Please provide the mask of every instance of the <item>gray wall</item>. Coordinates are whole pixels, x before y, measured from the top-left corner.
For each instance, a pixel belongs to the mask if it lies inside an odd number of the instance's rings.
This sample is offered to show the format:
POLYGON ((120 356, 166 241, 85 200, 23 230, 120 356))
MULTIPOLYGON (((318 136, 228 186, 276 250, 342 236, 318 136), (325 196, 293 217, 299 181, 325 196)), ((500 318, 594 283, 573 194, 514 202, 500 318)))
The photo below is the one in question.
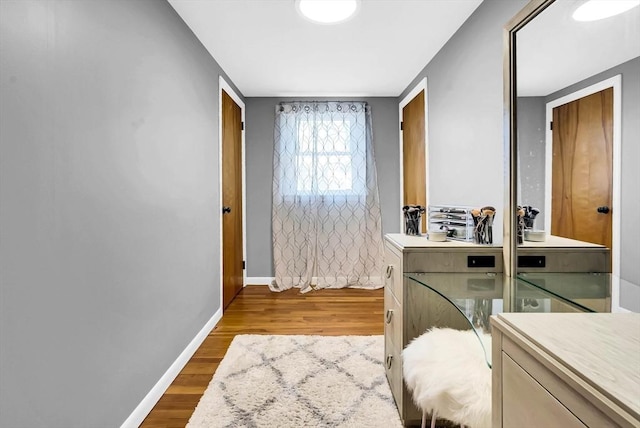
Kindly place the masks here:
POLYGON ((220 307, 218 180, 218 75, 222 71, 167 2, 151 0, 119 1, 1 1, 0 6, 0 235, 1 296, 0 301, 0 427, 112 427, 121 425, 192 339, 220 307))
POLYGON ((494 230, 502 231, 502 215, 504 200, 503 115, 503 30, 506 22, 527 4, 527 0, 484 0, 463 25, 402 93, 400 100, 423 78, 427 77, 429 169, 429 204, 458 204, 474 206, 492 205, 498 209, 494 230))
MULTIPOLYGON (((308 97, 300 98, 246 98, 246 180, 247 228, 246 232, 247 246, 247 277, 273 277, 272 254, 271 216, 272 202, 272 169, 274 137, 275 109, 276 104, 282 101, 315 99, 324 101, 328 98, 308 97)), ((366 101, 371 105, 373 134, 382 218, 383 233, 398 233, 400 228, 398 108, 398 100, 394 98, 350 98, 349 99, 366 101)))
POLYGON ((621 153, 621 226, 620 277, 625 280, 634 284, 640 285, 640 233, 640 197, 638 197, 638 185, 640 181, 640 123, 640 57, 634 59, 603 72, 549 95, 545 99, 545 104, 569 94, 619 74, 622 74, 622 118, 621 153))
POLYGON ((545 229, 544 219, 545 197, 545 142, 546 138, 545 115, 545 97, 519 97, 517 101, 518 159, 519 163, 518 192, 520 204, 532 206, 539 209, 540 213, 536 218, 534 225, 535 229, 545 229))

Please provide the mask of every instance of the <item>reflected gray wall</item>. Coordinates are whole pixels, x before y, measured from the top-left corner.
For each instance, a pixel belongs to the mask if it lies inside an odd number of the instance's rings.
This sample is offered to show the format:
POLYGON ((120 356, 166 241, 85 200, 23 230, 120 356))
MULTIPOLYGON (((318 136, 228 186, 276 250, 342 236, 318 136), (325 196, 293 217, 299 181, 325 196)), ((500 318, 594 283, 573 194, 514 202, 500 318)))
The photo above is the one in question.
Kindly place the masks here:
POLYGON ((527 205, 540 209, 540 214, 535 218, 534 228, 544 230, 545 182, 545 140, 546 136, 545 121, 545 106, 544 97, 518 97, 517 102, 517 130, 519 173, 518 192, 520 205, 527 205))
POLYGON ((633 312, 640 313, 640 285, 637 283, 632 283, 625 280, 621 280, 619 294, 620 292, 620 304, 623 308, 633 312))
POLYGON ((0 427, 119 427, 220 306, 218 180, 218 77, 222 70, 167 2, 151 0, 121 1, 1 1, 0 6, 0 289, 0 427))
MULTIPOLYGON (((271 226, 274 130, 275 116, 275 107, 280 101, 343 99, 343 97, 328 98, 324 97, 274 98, 246 98, 246 182, 247 193, 246 197, 247 227, 246 233, 247 249, 247 277, 273 277, 272 235, 271 226)), ((369 98, 357 98, 349 97, 349 100, 367 101, 371 107, 374 149, 377 171, 382 220, 383 233, 396 233, 400 231, 399 161, 398 102, 396 98, 375 97, 369 98)))
MULTIPOLYGON (((498 209, 494 230, 502 230, 502 216, 504 200, 505 163, 503 155, 504 134, 503 122, 503 33, 505 24, 527 4, 528 0, 484 0, 454 35, 402 93, 400 99, 404 98, 422 78, 427 77, 428 119, 428 132, 429 204, 459 204, 479 207, 492 204, 498 209)), ((503 237, 498 234, 500 244, 503 237)))

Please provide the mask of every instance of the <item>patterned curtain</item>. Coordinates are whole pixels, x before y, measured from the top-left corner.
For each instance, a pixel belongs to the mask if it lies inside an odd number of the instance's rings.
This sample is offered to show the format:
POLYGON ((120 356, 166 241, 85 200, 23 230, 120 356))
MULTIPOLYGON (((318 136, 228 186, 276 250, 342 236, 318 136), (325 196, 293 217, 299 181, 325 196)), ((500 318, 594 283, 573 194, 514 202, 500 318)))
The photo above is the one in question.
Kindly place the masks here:
POLYGON ((315 288, 380 288, 382 284, 383 253, 380 209, 373 147, 370 109, 366 102, 294 102, 280 104, 276 109, 273 169, 273 247, 275 279, 270 287, 273 292, 298 287, 303 293, 315 288))

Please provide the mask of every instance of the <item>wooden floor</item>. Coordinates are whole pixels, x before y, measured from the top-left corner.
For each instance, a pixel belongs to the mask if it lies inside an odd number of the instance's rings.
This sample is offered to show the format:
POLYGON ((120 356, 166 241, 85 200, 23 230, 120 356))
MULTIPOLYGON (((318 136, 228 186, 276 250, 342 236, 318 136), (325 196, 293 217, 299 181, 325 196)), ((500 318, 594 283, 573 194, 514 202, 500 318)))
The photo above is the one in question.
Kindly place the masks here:
POLYGON ((298 289, 277 293, 270 292, 267 286, 246 286, 225 311, 222 319, 211 332, 147 417, 141 426, 146 428, 171 427, 184 428, 232 340, 236 334, 308 334, 331 335, 364 335, 383 334, 383 289, 375 290, 346 289, 313 291, 306 294, 300 294, 298 289))

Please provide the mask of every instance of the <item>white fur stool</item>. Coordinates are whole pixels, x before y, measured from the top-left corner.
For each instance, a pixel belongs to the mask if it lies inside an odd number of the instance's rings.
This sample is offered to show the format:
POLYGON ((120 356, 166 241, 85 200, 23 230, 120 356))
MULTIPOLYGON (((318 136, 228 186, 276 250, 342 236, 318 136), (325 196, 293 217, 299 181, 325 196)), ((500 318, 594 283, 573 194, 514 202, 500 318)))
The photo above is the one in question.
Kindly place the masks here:
MULTIPOLYGON (((404 380, 416 404, 423 412, 422 427, 425 428, 427 412, 432 414, 431 427, 435 427, 436 415, 464 426, 475 428, 491 428, 491 370, 487 364, 484 352, 477 335, 472 330, 462 331, 446 328, 434 328, 414 339, 402 352, 404 380)), ((483 333, 482 338, 487 350, 487 355, 491 356, 491 336, 483 333)))

